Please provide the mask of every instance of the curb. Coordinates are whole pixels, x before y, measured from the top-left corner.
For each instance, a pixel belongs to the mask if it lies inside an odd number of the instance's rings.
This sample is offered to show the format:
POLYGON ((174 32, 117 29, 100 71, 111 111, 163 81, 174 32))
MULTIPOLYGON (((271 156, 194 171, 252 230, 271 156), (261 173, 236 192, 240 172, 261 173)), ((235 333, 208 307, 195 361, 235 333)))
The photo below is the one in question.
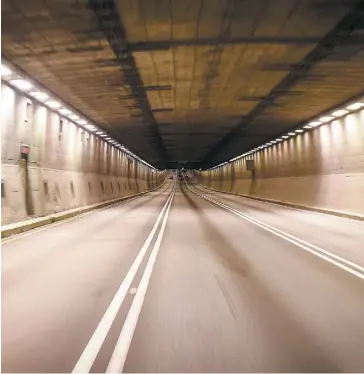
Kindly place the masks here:
POLYGON ((24 221, 17 226, 10 228, 6 228, 1 230, 1 238, 6 238, 10 236, 22 233, 39 227, 47 225, 64 220, 95 210, 101 209, 108 206, 120 203, 127 200, 147 194, 155 191, 159 189, 166 183, 167 179, 158 187, 152 190, 139 193, 107 201, 83 207, 83 208, 71 211, 69 210, 59 213, 54 214, 46 217, 35 222, 30 222, 24 221))
POLYGON ((211 188, 201 184, 200 185, 209 190, 230 195, 237 196, 250 199, 279 205, 297 209, 317 212, 341 217, 346 218, 352 219, 360 221, 364 221, 364 214, 347 212, 340 211, 317 207, 311 206, 302 205, 278 200, 264 198, 234 193, 222 191, 211 188))

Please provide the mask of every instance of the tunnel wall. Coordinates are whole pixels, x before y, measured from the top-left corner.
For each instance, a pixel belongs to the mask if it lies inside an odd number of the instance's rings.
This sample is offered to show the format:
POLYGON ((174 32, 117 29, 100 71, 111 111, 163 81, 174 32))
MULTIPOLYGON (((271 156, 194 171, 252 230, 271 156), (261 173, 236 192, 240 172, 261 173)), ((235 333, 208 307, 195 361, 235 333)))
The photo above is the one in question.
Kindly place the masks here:
POLYGON ((2 223, 10 223, 25 219, 31 216, 35 217, 131 195, 158 187, 166 178, 165 172, 158 172, 138 161, 127 157, 125 153, 89 132, 85 131, 57 113, 32 100, 5 84, 2 84, 0 111, 1 119, 1 141, 2 223), (31 146, 27 164, 21 158, 22 143, 31 146))
POLYGON ((364 213, 364 109, 334 121, 311 130, 253 154, 212 170, 199 172, 199 180, 201 184, 214 189, 244 195, 281 201, 294 204, 359 213, 364 213), (247 158, 255 159, 255 177, 252 172, 246 170, 245 162, 247 158))

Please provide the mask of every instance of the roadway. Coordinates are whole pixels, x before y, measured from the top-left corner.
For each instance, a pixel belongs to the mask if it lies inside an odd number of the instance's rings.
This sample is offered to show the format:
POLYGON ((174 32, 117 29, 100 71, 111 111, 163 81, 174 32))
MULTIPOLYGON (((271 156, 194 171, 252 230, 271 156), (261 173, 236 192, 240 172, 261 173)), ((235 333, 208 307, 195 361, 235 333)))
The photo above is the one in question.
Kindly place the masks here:
POLYGON ((214 192, 198 186, 187 186, 183 183, 168 181, 161 190, 64 222, 4 240, 2 247, 2 372, 9 372, 237 372, 364 372, 364 276, 362 246, 364 239, 364 223, 347 219, 293 209, 214 192))

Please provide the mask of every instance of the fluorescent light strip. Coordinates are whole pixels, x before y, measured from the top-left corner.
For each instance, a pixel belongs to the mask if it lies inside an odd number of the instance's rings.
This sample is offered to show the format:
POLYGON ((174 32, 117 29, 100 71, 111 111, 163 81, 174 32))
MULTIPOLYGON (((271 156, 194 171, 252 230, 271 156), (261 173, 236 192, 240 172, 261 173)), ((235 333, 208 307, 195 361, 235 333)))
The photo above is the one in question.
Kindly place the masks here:
POLYGON ((42 92, 38 91, 31 91, 33 92, 28 93, 36 99, 40 101, 43 101, 48 99, 49 97, 48 95, 42 92))
POLYGON ((328 116, 322 116, 324 117, 320 117, 319 120, 321 122, 326 123, 331 121, 335 118, 334 117, 328 116))
POLYGON ((26 91, 30 90, 33 86, 30 82, 24 79, 21 79, 17 78, 19 79, 14 79, 9 82, 11 84, 18 88, 18 89, 26 91))
POLYGON ((314 122, 310 122, 308 125, 315 128, 316 127, 317 127, 323 124, 323 122, 319 121, 312 121, 314 122))
POLYGON ((10 68, 3 64, 1 64, 0 76, 3 77, 8 76, 12 74, 12 72, 10 68))
POLYGON ((58 101, 52 100, 48 100, 50 101, 46 101, 45 104, 46 105, 53 109, 57 109, 61 107, 61 105, 58 101))
POLYGON ((61 113, 61 114, 66 116, 71 114, 71 111, 65 108, 61 108, 60 110, 59 108, 59 113, 61 113))
POLYGON ((336 117, 340 117, 345 115, 349 113, 347 110, 341 109, 339 110, 337 110, 332 113, 333 116, 336 117))
POLYGON ((351 111, 355 111, 364 107, 364 103, 358 102, 356 103, 354 103, 347 106, 346 108, 351 111))

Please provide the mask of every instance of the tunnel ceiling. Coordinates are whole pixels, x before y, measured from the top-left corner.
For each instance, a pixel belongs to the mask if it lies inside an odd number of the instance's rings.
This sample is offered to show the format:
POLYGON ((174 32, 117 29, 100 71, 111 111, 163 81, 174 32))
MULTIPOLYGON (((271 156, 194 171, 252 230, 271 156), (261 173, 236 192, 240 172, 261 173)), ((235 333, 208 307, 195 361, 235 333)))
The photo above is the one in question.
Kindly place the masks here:
POLYGON ((89 118, 142 158, 160 168, 184 165, 191 167, 208 167, 238 155, 274 136, 339 104, 364 92, 364 1, 352 0, 107 0, 2 0, 2 52, 5 57, 89 118))

